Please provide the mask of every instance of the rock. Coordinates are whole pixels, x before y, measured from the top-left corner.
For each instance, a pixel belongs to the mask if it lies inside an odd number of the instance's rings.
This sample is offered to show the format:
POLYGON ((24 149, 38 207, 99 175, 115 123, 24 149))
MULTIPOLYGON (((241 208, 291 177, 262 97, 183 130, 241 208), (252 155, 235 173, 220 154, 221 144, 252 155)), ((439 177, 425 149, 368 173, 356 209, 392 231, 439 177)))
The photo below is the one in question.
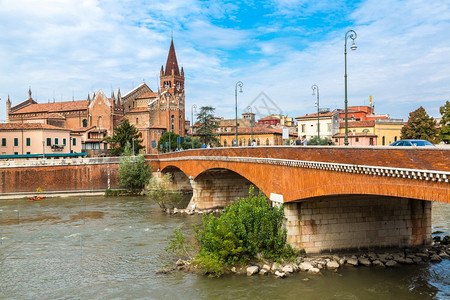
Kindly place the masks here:
POLYGON ((324 268, 324 264, 320 263, 318 263, 316 267, 320 270, 324 268))
POLYGON ((319 274, 320 272, 321 271, 317 268, 312 268, 308 270, 308 273, 315 274, 319 274))
POLYGON ((261 269, 259 272, 260 275, 267 275, 268 274, 268 270, 264 269, 261 269))
POLYGON ((404 260, 405 262, 403 263, 408 264, 414 264, 414 261, 410 258, 405 258, 404 260))
POLYGON ((433 262, 440 262, 442 260, 440 256, 436 254, 434 254, 430 257, 430 261, 433 262))
POLYGON ((251 276, 259 272, 259 268, 256 266, 251 266, 246 269, 247 273, 247 276, 251 276))
POLYGON ((358 263, 367 267, 370 267, 372 265, 371 261, 367 258, 363 257, 361 257, 358 259, 358 263))
POLYGON ((173 213, 173 214, 177 214, 178 213, 178 209, 176 208, 174 208, 173 213))
POLYGON ((300 265, 300 270, 303 271, 308 271, 308 270, 313 268, 312 264, 309 262, 305 262, 307 261, 303 262, 300 265))
POLYGON ((422 258, 427 258, 430 256, 426 253, 421 252, 417 253, 414 255, 422 258))
POLYGON ((367 254, 367 257, 372 261, 376 260, 378 259, 378 255, 374 253, 371 252, 367 254))
POLYGON ((276 263, 275 262, 272 266, 271 270, 274 272, 277 271, 281 271, 281 267, 280 264, 276 263))
POLYGON ((176 263, 177 266, 184 266, 186 263, 184 260, 180 259, 178 259, 176 263))
POLYGON ((232 267, 231 270, 232 273, 237 273, 236 267, 232 267))
POLYGON ((326 265, 327 269, 338 269, 340 266, 341 265, 337 262, 333 260, 334 261, 329 261, 326 265))
POLYGON ((439 253, 439 256, 444 259, 446 259, 450 258, 450 254, 449 256, 446 252, 443 251, 439 253))
POLYGON ((377 267, 381 267, 383 268, 386 266, 381 261, 377 259, 378 260, 375 260, 372 262, 373 266, 377 267))
POLYGON ((385 265, 387 267, 393 267, 398 265, 398 263, 394 260, 388 260, 385 265))
POLYGON ((343 258, 339 259, 339 265, 342 266, 347 262, 346 258, 343 258))
POLYGON ((358 266, 358 260, 355 258, 352 257, 347 259, 347 264, 354 266, 358 266))
POLYGON ((271 269, 271 267, 269 265, 265 264, 264 264, 262 268, 263 269, 267 270, 268 271, 272 270, 271 269))
POLYGON ((167 208, 166 211, 167 214, 171 214, 171 212, 170 208, 167 208))
POLYGON ((294 271, 293 267, 291 265, 287 265, 282 268, 282 272, 286 273, 287 274, 293 273, 294 271))
POLYGON ((278 271, 275 271, 275 276, 278 278, 285 278, 286 276, 286 274, 282 272, 278 271))
POLYGON ((422 262, 423 261, 421 257, 414 256, 416 257, 413 258, 413 262, 417 264, 422 262))
POLYGON ((189 215, 193 215, 195 213, 191 210, 185 212, 189 215))

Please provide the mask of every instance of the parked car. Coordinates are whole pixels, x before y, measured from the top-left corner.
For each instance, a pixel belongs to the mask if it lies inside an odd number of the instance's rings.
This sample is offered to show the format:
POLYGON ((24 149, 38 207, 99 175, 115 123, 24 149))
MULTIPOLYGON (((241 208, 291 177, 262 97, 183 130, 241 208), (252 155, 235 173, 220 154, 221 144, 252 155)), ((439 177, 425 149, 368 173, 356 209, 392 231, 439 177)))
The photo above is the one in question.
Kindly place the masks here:
POLYGON ((430 146, 434 147, 435 145, 428 141, 424 140, 404 139, 406 140, 399 140, 389 145, 392 146, 430 146))

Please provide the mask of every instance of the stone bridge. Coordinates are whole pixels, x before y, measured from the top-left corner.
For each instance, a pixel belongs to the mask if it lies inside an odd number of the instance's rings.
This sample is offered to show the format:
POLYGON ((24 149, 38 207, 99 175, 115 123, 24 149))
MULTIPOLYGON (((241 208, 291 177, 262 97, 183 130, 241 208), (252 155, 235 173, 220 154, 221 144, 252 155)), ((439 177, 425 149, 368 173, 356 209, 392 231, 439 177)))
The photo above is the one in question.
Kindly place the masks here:
POLYGON ((383 147, 281 147, 249 147, 202 149, 146 156, 154 170, 172 174, 175 181, 181 187, 193 189, 193 198, 191 202, 201 209, 226 206, 237 198, 247 196, 250 184, 254 185, 271 200, 285 205, 289 243, 298 248, 305 248, 309 253, 360 248, 424 245, 431 243, 431 205, 433 201, 448 203, 450 199, 450 151, 437 148, 430 149, 383 147))

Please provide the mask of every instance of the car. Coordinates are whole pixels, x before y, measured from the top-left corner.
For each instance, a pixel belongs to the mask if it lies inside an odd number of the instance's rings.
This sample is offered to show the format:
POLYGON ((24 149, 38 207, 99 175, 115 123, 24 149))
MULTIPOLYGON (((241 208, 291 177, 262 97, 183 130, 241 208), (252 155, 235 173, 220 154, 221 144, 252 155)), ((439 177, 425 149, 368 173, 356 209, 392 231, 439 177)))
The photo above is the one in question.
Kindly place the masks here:
POLYGON ((392 146, 415 146, 413 147, 420 146, 430 146, 434 147, 435 145, 428 141, 424 140, 406 139, 404 140, 399 140, 389 145, 392 146))

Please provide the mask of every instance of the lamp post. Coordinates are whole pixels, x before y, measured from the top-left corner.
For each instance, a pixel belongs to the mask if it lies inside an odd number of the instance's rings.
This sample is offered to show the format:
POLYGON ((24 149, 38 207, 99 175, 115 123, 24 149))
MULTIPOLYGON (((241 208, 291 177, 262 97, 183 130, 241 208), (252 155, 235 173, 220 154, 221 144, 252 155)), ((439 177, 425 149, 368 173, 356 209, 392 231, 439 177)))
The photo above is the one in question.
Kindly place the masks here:
POLYGON ((345 64, 345 76, 344 74, 345 82, 345 132, 344 145, 348 146, 349 142, 348 141, 348 111, 347 107, 348 103, 347 96, 347 39, 350 37, 352 40, 352 44, 350 48, 352 50, 356 50, 357 48, 354 41, 356 39, 357 35, 355 31, 351 30, 348 30, 345 36, 344 52, 345 64))
POLYGON ((236 133, 235 131, 236 146, 238 146, 238 127, 237 110, 237 91, 238 85, 240 89, 239 92, 242 93, 242 89, 243 83, 240 81, 238 81, 235 85, 235 119, 236 133))
POLYGON ((192 149, 194 149, 194 118, 193 120, 194 110, 195 112, 197 107, 196 104, 193 104, 191 108, 191 120, 192 124, 191 124, 192 140, 192 149))
POLYGON ((133 156, 135 156, 135 149, 134 140, 134 136, 132 139, 132 146, 133 156))
POLYGON ((320 117, 319 100, 319 87, 315 84, 311 87, 313 91, 312 95, 314 96, 315 94, 316 89, 317 91, 317 99, 316 103, 317 107, 317 117, 318 125, 317 130, 318 142, 320 142, 320 117))
POLYGON ((43 155, 42 159, 44 160, 45 158, 45 141, 42 141, 43 149, 43 155))

